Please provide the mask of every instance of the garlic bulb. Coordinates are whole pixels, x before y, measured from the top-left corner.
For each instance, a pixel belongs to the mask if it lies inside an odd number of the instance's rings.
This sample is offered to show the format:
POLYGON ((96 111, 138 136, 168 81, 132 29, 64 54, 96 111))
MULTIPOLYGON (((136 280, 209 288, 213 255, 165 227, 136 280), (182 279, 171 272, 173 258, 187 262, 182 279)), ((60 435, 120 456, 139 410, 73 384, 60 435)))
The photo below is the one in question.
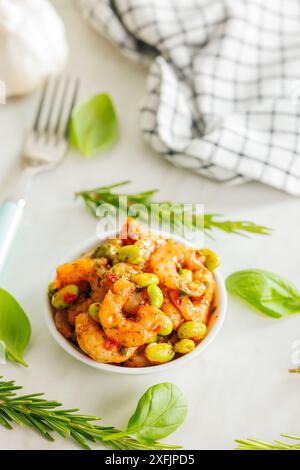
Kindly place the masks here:
POLYGON ((55 11, 52 5, 46 0, 0 0, 0 80, 5 83, 7 96, 14 96, 23 95, 31 92, 42 83, 50 75, 59 73, 65 64, 68 54, 68 47, 65 34, 65 29, 62 21, 55 11))

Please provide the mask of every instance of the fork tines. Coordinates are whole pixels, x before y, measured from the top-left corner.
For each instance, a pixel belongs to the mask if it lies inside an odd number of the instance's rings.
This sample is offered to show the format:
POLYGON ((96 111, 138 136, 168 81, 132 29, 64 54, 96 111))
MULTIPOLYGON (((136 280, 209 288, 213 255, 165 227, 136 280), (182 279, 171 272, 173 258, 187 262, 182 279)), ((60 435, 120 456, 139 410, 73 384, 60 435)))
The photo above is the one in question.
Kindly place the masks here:
POLYGON ((60 138, 67 138, 69 123, 72 111, 76 103, 79 89, 79 79, 61 75, 57 77, 49 79, 44 86, 41 96, 33 128, 34 132, 48 136, 56 136, 60 138))

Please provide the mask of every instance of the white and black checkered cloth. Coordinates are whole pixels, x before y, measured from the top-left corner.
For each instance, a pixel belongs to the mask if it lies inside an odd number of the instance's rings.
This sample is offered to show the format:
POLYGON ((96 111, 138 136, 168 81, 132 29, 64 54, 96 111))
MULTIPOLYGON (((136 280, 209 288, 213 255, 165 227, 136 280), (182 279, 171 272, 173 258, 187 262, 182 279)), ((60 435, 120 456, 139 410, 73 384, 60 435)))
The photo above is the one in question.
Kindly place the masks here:
POLYGON ((141 127, 143 133, 154 149, 171 162, 218 181, 233 183, 254 179, 300 196, 300 0, 80 0, 81 8, 94 27, 117 45, 130 58, 151 64, 147 92, 141 111, 141 127))

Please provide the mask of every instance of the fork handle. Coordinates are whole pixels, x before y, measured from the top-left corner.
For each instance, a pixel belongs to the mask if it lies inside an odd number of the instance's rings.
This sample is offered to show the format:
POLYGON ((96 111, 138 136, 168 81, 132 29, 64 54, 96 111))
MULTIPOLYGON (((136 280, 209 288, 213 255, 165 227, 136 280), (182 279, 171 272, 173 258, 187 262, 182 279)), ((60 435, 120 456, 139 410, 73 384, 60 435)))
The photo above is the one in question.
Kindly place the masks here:
POLYGON ((0 206, 0 273, 5 262, 15 236, 23 216, 25 202, 24 198, 16 201, 17 202, 8 200, 3 202, 0 206))

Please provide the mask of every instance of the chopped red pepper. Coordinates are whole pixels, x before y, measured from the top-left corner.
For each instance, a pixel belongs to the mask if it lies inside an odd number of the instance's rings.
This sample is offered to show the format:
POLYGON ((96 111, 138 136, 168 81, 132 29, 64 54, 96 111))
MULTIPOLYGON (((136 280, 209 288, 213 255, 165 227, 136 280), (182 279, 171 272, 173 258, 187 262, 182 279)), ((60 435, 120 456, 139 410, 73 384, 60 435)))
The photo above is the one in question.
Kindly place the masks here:
POLYGON ((113 283, 117 281, 117 276, 114 274, 109 272, 108 274, 107 272, 106 279, 107 280, 113 282, 113 283))
POLYGON ((76 301, 77 297, 77 295, 75 294, 69 293, 65 293, 63 299, 65 304, 69 304, 75 301, 76 301))
POLYGON ((109 340, 106 340, 104 344, 105 349, 110 350, 115 346, 113 345, 115 345, 113 341, 109 340))
POLYGON ((107 339, 104 344, 104 347, 109 350, 110 350, 115 346, 119 347, 120 345, 121 344, 117 341, 113 339, 107 339))
POLYGON ((161 326, 159 325, 153 329, 153 330, 156 334, 159 330, 160 332, 161 326))
POLYGON ((125 239, 123 239, 123 245, 131 245, 135 243, 136 241, 136 239, 133 239, 129 237, 125 239))

